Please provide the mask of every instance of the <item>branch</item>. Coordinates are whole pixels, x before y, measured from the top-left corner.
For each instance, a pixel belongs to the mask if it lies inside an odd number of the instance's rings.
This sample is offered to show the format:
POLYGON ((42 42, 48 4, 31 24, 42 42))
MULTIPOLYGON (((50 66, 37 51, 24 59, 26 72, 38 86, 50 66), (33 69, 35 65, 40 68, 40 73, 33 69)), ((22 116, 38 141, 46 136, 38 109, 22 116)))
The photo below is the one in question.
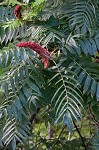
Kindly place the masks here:
POLYGON ((89 107, 89 111, 91 115, 93 121, 94 121, 98 128, 99 128, 99 123, 96 119, 92 111, 91 110, 90 105, 89 107))
POLYGON ((78 133, 82 142, 85 149, 86 150, 87 150, 87 148, 83 138, 75 122, 73 120, 74 127, 75 125, 76 130, 78 133))
POLYGON ((66 125, 65 125, 59 135, 55 142, 51 148, 51 150, 53 150, 53 149, 58 142, 60 138, 63 133, 63 132, 66 127, 66 125))

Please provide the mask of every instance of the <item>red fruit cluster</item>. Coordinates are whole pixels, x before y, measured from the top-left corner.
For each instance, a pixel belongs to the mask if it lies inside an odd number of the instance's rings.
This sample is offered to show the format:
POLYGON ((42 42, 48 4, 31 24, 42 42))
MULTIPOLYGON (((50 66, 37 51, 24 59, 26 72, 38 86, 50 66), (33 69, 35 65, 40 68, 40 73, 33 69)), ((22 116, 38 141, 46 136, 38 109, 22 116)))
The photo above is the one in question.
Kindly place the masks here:
POLYGON ((18 18, 20 19, 22 17, 21 12, 22 5, 21 7, 21 5, 17 5, 14 10, 14 15, 18 18))
POLYGON ((48 50, 44 48, 40 45, 38 43, 29 41, 30 42, 21 42, 15 45, 19 47, 23 47, 27 48, 28 47, 33 50, 37 53, 42 57, 42 61, 44 64, 44 68, 47 68, 49 65, 50 54, 48 50))

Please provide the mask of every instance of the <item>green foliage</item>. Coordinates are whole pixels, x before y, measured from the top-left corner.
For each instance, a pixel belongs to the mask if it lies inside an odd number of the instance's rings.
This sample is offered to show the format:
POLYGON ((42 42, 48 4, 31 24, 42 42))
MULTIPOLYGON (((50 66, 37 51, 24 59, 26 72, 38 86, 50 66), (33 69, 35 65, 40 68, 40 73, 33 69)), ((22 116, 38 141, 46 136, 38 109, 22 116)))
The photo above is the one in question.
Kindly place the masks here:
MULTIPOLYGON (((79 122, 85 116, 84 109, 91 109, 90 115, 92 115, 93 122, 97 123, 97 118, 99 110, 98 106, 99 96, 99 64, 96 60, 99 54, 99 17, 98 13, 99 9, 99 5, 97 1, 77 0, 66 1, 62 0, 54 0, 20 1, 10 1, 6 0, 6 4, 11 6, 4 5, 0 6, 0 78, 0 148, 6 147, 10 150, 11 148, 14 150, 22 144, 27 149, 36 149, 36 144, 42 143, 40 148, 46 149, 47 148, 62 149, 62 147, 68 147, 67 149, 70 149, 75 146, 75 149, 80 149, 81 143, 78 139, 66 142, 66 138, 58 136, 61 146, 57 147, 57 139, 55 139, 48 141, 47 138, 43 138, 39 133, 35 136, 34 129, 32 135, 32 121, 35 125, 36 114, 38 116, 38 120, 42 117, 41 123, 43 123, 47 128, 49 123, 53 127, 54 125, 67 126, 70 134, 74 132, 74 122, 79 122), (50 65, 47 69, 44 69, 40 57, 35 52, 28 48, 18 48, 14 45, 21 41, 31 41, 29 40, 39 43, 44 47, 48 48, 51 54, 50 65), (15 18, 13 12, 15 4, 23 4, 22 20, 15 18), (31 143, 30 146, 27 141, 31 143), (43 117, 41 116, 43 111, 43 117)), ((96 137, 93 141, 93 147, 97 149, 98 138, 96 137)))
POLYGON ((22 4, 17 0, 9 0, 11 1, 7 0, 5 0, 3 1, 9 4, 7 5, 11 5, 14 6, 16 4, 22 4))
POLYGON ((50 87, 52 82, 52 84, 53 84, 54 80, 55 82, 56 90, 52 98, 52 104, 53 102, 55 103, 54 110, 56 114, 56 121, 54 122, 58 123, 62 116, 63 116, 64 125, 66 123, 67 119, 66 119, 67 117, 71 118, 71 115, 73 119, 73 117, 78 121, 80 117, 81 120, 81 113, 79 108, 81 108, 78 105, 82 106, 82 102, 81 104, 82 99, 79 93, 79 89, 77 87, 77 79, 76 81, 73 77, 75 74, 71 71, 68 70, 64 67, 58 67, 57 66, 58 70, 55 74, 51 79, 49 85, 50 87), (66 116, 66 112, 68 112, 67 114, 66 116))

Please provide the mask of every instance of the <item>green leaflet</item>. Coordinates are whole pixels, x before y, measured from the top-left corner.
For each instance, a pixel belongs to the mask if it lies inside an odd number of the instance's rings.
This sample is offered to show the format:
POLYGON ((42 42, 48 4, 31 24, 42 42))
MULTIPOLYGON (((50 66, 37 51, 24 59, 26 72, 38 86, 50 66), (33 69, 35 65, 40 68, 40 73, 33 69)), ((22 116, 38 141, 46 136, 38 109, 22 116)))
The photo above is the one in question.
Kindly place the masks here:
POLYGON ((83 89, 83 93, 88 92, 89 87, 90 85, 91 79, 92 78, 88 75, 85 81, 84 88, 83 89))
POLYGON ((99 101, 99 82, 97 86, 96 97, 97 101, 99 101))
POLYGON ((13 92, 17 91, 16 90, 14 82, 14 79, 10 77, 10 81, 13 92))
POLYGON ((97 83, 94 79, 92 82, 91 89, 91 96, 93 99, 93 95, 94 96, 96 92, 97 83))
POLYGON ((83 41, 81 40, 79 40, 79 41, 82 51, 86 54, 84 55, 88 55, 88 51, 83 41))
POLYGON ((32 90, 38 93, 38 95, 42 96, 41 95, 41 93, 39 87, 35 84, 34 84, 32 80, 29 80, 28 84, 31 88, 32 90))
POLYGON ((12 145, 12 149, 15 150, 16 148, 16 141, 15 136, 12 140, 11 145, 12 145))
POLYGON ((86 24, 84 24, 81 29, 81 34, 84 34, 84 36, 87 32, 87 28, 86 24))
POLYGON ((97 51, 97 47, 95 41, 91 38, 89 39, 92 45, 92 47, 93 55, 96 56, 97 51))
POLYGON ((73 133, 73 124, 71 116, 69 112, 67 112, 64 116, 64 120, 63 124, 68 126, 69 131, 72 133, 73 133))
POLYGON ((87 49, 90 55, 93 55, 93 52, 91 42, 90 44, 89 40, 85 40, 85 46, 87 49))
POLYGON ((4 86, 5 94, 8 99, 9 95, 8 83, 5 81, 3 85, 4 86))
POLYGON ((78 78, 78 83, 81 84, 85 76, 86 71, 85 70, 81 72, 78 78))

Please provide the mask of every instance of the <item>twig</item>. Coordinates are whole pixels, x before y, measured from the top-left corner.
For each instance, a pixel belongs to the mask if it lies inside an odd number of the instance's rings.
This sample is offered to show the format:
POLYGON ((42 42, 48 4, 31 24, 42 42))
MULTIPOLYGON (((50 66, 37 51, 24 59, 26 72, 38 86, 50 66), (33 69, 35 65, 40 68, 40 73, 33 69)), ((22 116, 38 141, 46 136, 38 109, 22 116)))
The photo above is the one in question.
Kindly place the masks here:
POLYGON ((53 149, 58 142, 60 138, 63 133, 63 132, 66 127, 66 125, 65 125, 59 135, 55 142, 51 148, 51 150, 53 150, 53 149))
POLYGON ((39 106, 38 108, 37 106, 37 113, 33 113, 30 118, 30 120, 29 120, 32 125, 32 123, 33 121, 40 110, 39 106))
POLYGON ((86 150, 87 150, 87 148, 83 138, 75 122, 73 120, 74 127, 75 125, 76 130, 78 133, 80 137, 82 142, 85 149, 86 150))
POLYGON ((99 124, 96 119, 90 108, 89 106, 89 111, 93 120, 93 123, 94 121, 98 128, 99 126, 99 124))

